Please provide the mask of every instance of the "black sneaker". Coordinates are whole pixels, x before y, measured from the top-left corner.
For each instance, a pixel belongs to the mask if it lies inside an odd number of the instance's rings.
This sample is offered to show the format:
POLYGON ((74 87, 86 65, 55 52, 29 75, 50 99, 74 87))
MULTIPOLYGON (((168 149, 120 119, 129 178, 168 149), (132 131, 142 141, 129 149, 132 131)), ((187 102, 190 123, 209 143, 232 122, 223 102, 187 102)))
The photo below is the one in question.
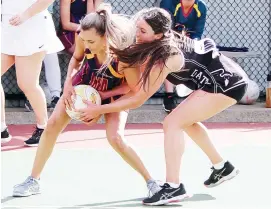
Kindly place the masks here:
POLYGON ((234 167, 231 163, 227 161, 222 169, 217 169, 219 170, 214 169, 214 167, 210 168, 213 170, 211 175, 210 175, 209 179, 204 182, 204 185, 209 188, 217 186, 225 181, 229 180, 235 177, 239 172, 239 170, 234 167))
POLYGON ((9 133, 9 132, 7 127, 5 130, 1 132, 1 144, 8 143, 11 139, 12 137, 9 133))
POLYGON ((154 195, 143 200, 143 204, 145 205, 149 205, 153 206, 158 205, 162 205, 170 203, 179 202, 188 197, 188 196, 182 183, 178 188, 173 188, 167 183, 165 183, 162 187, 162 189, 156 193, 154 195))
POLYGON ((163 104, 164 110, 168 113, 169 113, 174 109, 177 107, 177 103, 176 99, 174 95, 174 93, 168 93, 164 96, 163 100, 163 104))
POLYGON ((26 100, 25 105, 25 107, 28 112, 32 112, 33 110, 33 109, 29 101, 30 100, 26 100))
POLYGON ((56 105, 60 98, 56 96, 55 95, 52 99, 51 104, 47 107, 50 108, 55 108, 56 105))
POLYGON ((36 128, 32 135, 28 140, 24 141, 25 145, 28 146, 37 146, 39 143, 40 138, 44 130, 45 129, 40 129, 36 127, 36 128))

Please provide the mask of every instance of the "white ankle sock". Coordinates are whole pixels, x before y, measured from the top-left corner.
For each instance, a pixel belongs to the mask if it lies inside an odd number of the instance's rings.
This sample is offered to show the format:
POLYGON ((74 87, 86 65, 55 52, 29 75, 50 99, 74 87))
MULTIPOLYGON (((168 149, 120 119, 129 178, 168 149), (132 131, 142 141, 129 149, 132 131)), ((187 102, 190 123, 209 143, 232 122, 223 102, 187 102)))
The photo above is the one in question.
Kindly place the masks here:
POLYGON ((47 124, 42 125, 38 124, 37 123, 37 128, 41 129, 45 129, 47 124))
POLYGON ((216 170, 222 169, 224 167, 225 161, 224 160, 219 163, 213 165, 216 170))
POLYGON ((3 132, 7 127, 6 123, 5 122, 1 122, 1 132, 3 132))
POLYGON ((181 185, 179 184, 169 182, 166 182, 173 188, 177 188, 181 185))

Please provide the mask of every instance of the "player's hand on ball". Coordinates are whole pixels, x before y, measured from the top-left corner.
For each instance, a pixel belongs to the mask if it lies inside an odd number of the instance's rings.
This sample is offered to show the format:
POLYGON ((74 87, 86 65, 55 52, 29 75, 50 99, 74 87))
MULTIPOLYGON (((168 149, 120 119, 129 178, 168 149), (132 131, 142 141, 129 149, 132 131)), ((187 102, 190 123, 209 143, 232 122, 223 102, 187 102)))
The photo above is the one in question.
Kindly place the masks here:
POLYGON ((101 115, 93 119, 90 119, 92 120, 85 122, 84 120, 83 123, 89 126, 91 126, 97 123, 100 118, 101 115))
POLYGON ((75 92, 74 88, 72 84, 72 80, 70 79, 68 80, 66 80, 64 85, 63 96, 64 102, 67 108, 71 110, 74 109, 74 105, 72 100, 72 96, 75 96, 75 92))
POLYGON ((99 116, 100 116, 99 107, 99 105, 94 104, 89 101, 85 100, 82 101, 86 104, 87 104, 88 107, 83 109, 79 109, 76 111, 80 112, 81 117, 80 118, 83 122, 87 123, 91 120, 99 116))

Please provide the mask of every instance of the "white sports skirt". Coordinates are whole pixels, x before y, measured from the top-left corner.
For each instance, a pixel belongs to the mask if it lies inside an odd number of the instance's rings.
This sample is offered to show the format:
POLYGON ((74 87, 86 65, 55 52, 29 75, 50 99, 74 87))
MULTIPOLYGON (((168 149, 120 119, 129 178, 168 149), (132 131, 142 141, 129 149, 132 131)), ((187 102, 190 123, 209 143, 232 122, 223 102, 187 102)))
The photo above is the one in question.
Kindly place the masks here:
POLYGON ((47 10, 34 16, 26 21, 22 24, 18 26, 13 26, 9 24, 9 20, 13 15, 6 15, 2 14, 2 18, 1 27, 2 31, 1 42, 1 53, 9 55, 20 56, 28 56, 38 52, 45 51, 49 54, 58 52, 63 50, 64 48, 61 42, 56 35, 55 29, 51 14, 47 10))

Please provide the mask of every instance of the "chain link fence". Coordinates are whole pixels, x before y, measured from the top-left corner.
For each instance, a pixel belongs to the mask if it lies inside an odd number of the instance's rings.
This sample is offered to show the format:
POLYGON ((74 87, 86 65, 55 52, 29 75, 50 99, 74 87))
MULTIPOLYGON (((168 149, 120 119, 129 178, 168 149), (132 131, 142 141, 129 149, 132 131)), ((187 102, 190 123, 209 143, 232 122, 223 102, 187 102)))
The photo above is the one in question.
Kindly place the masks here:
MULTIPOLYGON (((218 1, 212 0, 205 0, 208 8, 206 25, 203 37, 212 37, 219 46, 232 47, 247 47, 251 51, 260 54, 260 57, 252 56, 248 57, 234 58, 244 69, 252 80, 256 81, 260 88, 262 97, 265 93, 265 85, 268 72, 271 72, 271 0, 265 0, 258 1, 250 0, 222 0, 218 1)), ((13 107, 18 107, 23 105, 24 96, 19 88, 18 88, 16 80, 15 68, 13 66, 2 78, 2 82, 4 90, 7 96, 7 101, 6 106, 13 107)), ((159 5, 159 0, 107 0, 104 2, 109 2, 112 4, 114 12, 130 15, 144 8, 155 6, 159 5)), ((63 54, 58 54, 61 70, 62 82, 62 86, 65 79, 70 56, 63 54)), ((53 7, 53 19, 55 23, 56 31, 59 27, 60 17, 59 0, 55 0, 53 7)), ((43 67, 40 78, 40 83, 46 83, 46 81, 43 67)), ((163 94, 165 88, 161 87, 157 94, 163 94)))

